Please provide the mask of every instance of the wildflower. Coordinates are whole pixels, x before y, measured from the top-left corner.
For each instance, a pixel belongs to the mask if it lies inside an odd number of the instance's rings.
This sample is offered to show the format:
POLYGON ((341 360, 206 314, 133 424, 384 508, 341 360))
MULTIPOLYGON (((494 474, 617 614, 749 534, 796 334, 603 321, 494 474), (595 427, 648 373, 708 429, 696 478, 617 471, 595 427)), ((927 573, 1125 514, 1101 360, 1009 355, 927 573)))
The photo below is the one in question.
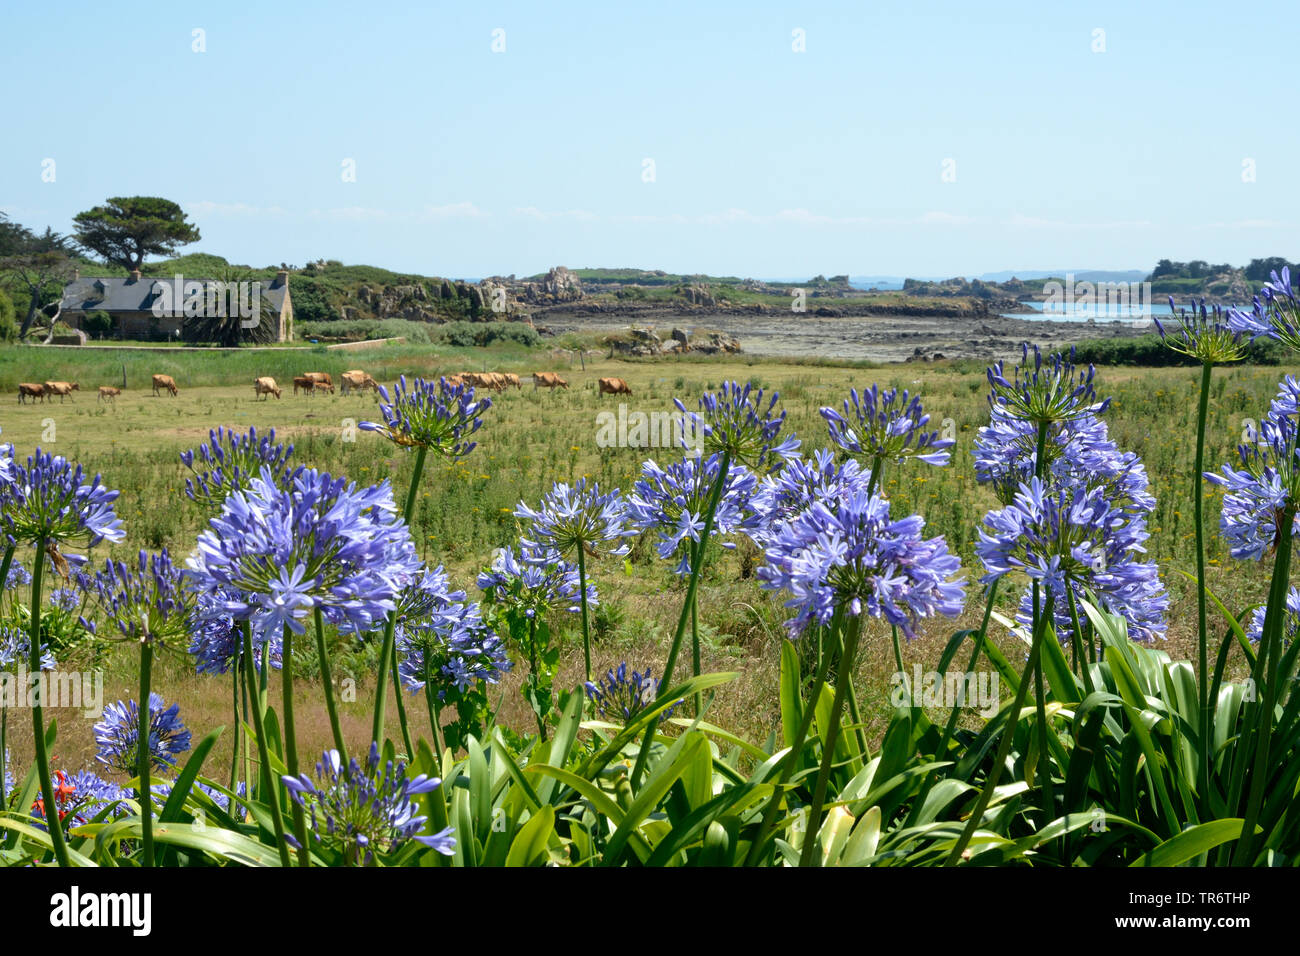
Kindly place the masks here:
MULTIPOLYGON (((75 790, 64 771, 60 770, 54 772, 51 788, 60 823, 66 818, 71 809, 71 798, 75 790)), ((32 815, 38 820, 48 823, 48 818, 44 797, 37 797, 32 806, 32 815)))
POLYGON ((1280 276, 1276 270, 1271 272, 1271 279, 1252 300, 1252 310, 1248 312, 1238 309, 1230 309, 1227 313, 1227 321, 1230 327, 1243 334, 1250 334, 1253 341, 1261 337, 1273 338, 1293 349, 1300 350, 1300 304, 1292 287, 1289 267, 1284 266, 1280 276))
POLYGON ((166 644, 170 639, 178 639, 188 634, 193 595, 182 587, 182 578, 165 548, 157 554, 150 556, 143 550, 139 552, 135 569, 130 568, 125 562, 108 560, 104 571, 96 577, 96 589, 104 607, 112 617, 122 635, 129 640, 166 644))
MULTIPOLYGON (((715 453, 706 459, 686 457, 662 469, 654 460, 642 463, 642 475, 628 501, 628 518, 638 529, 658 532, 657 552, 665 560, 681 554, 676 573, 685 577, 691 573, 691 552, 702 537, 705 517, 721 466, 721 454, 715 453)), ((762 519, 749 505, 758 487, 754 473, 740 463, 729 467, 714 516, 712 533, 719 535, 756 530, 762 519)))
MULTIPOLYGON (((491 603, 507 606, 521 611, 526 618, 536 618, 552 610, 564 610, 571 613, 579 612, 579 573, 576 566, 560 558, 541 556, 524 551, 517 556, 512 548, 501 548, 495 555, 491 566, 478 575, 477 584, 491 603)), ((594 606, 598 600, 595 586, 588 584, 587 604, 594 606)))
MULTIPOLYGON (((239 665, 244 648, 241 627, 234 617, 224 611, 226 598, 212 595, 201 595, 194 614, 188 652, 196 658, 195 671, 200 674, 225 674, 239 665)), ((272 633, 258 632, 251 635, 253 639, 254 666, 260 670, 263 644, 269 642, 268 659, 271 666, 279 670, 282 665, 283 631, 272 633)))
POLYGON ((475 400, 473 387, 468 385, 451 386, 444 377, 436 382, 417 378, 408 390, 406 378, 402 376, 392 398, 384 386, 380 386, 382 423, 361 422, 359 428, 377 432, 398 446, 429 448, 453 461, 466 457, 477 444, 466 440, 482 426, 482 414, 493 404, 489 398, 475 400))
POLYGON ((924 520, 916 514, 894 522, 887 498, 855 489, 833 498, 820 499, 779 529, 766 546, 768 564, 757 571, 765 589, 787 589, 792 596, 785 606, 797 609, 796 617, 786 623, 793 636, 804 633, 810 624, 828 624, 837 606, 850 616, 883 617, 911 639, 920 620, 940 613, 954 617, 964 608, 964 580, 948 580, 960 570, 960 560, 949 552, 943 537, 921 538, 924 520))
MULTIPOLYGON (((626 662, 621 662, 616 669, 611 669, 598 681, 585 683, 586 694, 602 717, 630 722, 644 709, 655 701, 659 691, 660 681, 652 677, 649 667, 644 674, 634 671, 628 675, 626 662)), ((660 715, 660 720, 667 720, 682 701, 679 700, 660 715)))
POLYGON ((743 388, 736 382, 726 382, 718 392, 706 392, 698 402, 703 414, 687 411, 680 399, 674 399, 674 404, 684 415, 680 432, 683 447, 687 447, 686 435, 699 435, 703 430, 703 452, 728 452, 733 463, 743 464, 760 473, 767 471, 774 458, 786 460, 794 456, 800 444, 796 437, 790 436, 778 443, 778 438, 784 424, 786 413, 772 414, 780 394, 775 392, 763 408, 764 390, 754 391, 748 383, 743 388))
POLYGON ((417 580, 421 569, 407 526, 397 517, 389 483, 364 489, 306 467, 295 472, 289 488, 278 487, 267 468, 243 491, 231 495, 198 540, 197 555, 189 559, 187 574, 199 592, 223 599, 199 603, 200 611, 206 618, 228 616, 237 621, 250 621, 255 634, 265 638, 287 626, 297 635, 306 631, 302 620, 318 607, 332 624, 361 633, 371 629, 395 608, 398 595, 417 580))
POLYGON ((353 757, 345 769, 336 750, 326 751, 317 765, 314 779, 303 774, 298 777, 285 776, 281 778, 292 799, 306 810, 316 841, 344 855, 346 863, 367 865, 373 862, 375 853, 391 852, 412 839, 448 856, 454 852, 455 841, 450 827, 432 835, 420 835, 427 817, 418 816, 412 798, 436 789, 442 781, 422 774, 408 781, 405 776, 405 764, 388 762, 380 775, 379 745, 372 743, 364 768, 353 757))
POLYGON ((515 516, 531 522, 526 533, 532 537, 521 537, 521 544, 532 553, 542 557, 552 551, 562 557, 581 549, 594 556, 602 547, 608 555, 621 556, 630 552, 630 546, 620 543, 620 539, 636 535, 636 529, 628 525, 627 506, 617 489, 602 495, 596 482, 589 487, 583 477, 572 486, 556 482, 535 511, 521 501, 514 512, 515 516))
MULTIPOLYGON (((1288 643, 1295 638, 1297 632, 1300 628, 1300 590, 1292 586, 1287 592, 1283 637, 1284 642, 1288 643)), ((1254 644, 1258 644, 1262 637, 1267 608, 1261 605, 1252 612, 1250 622, 1245 630, 1247 638, 1254 644)))
POLYGON ((22 564, 11 564, 2 588, 7 591, 12 590, 30 585, 32 578, 31 574, 22 564))
POLYGON ((929 464, 939 466, 948 464, 954 440, 940 438, 938 432, 924 430, 930 419, 923 411, 919 398, 903 391, 900 398, 897 388, 882 391, 874 384, 860 396, 856 389, 850 389, 850 398, 844 400, 842 415, 829 407, 820 408, 820 413, 827 422, 831 439, 838 446, 849 452, 862 455, 871 463, 901 462, 910 457, 929 464))
MULTIPOLYGON (((1163 636, 1168 597, 1160 583, 1155 563, 1140 561, 1147 535, 1144 518, 1111 501, 1102 487, 1079 485, 1050 489, 1039 477, 1022 484, 1011 505, 986 514, 976 551, 986 568, 982 583, 989 583, 1015 571, 1053 591, 1058 638, 1071 634, 1067 588, 1078 598, 1088 597, 1104 609, 1127 619, 1133 639, 1148 640, 1163 636)), ((1033 621, 1032 599, 1027 595, 1022 601, 1018 619, 1026 625, 1033 621)))
POLYGON ((1034 345, 1032 367, 1029 357, 1029 347, 1026 342, 1022 347, 1022 362, 1014 369, 1014 382, 1005 377, 1003 363, 999 362, 986 371, 991 390, 988 401, 991 407, 1000 406, 1013 416, 1038 424, 1066 421, 1089 414, 1099 414, 1109 405, 1109 399, 1097 403, 1093 380, 1096 370, 1090 365, 1086 373, 1081 373, 1071 361, 1058 354, 1051 355, 1049 364, 1045 367, 1040 349, 1034 345))
POLYGON ((1172 350, 1206 364, 1223 364, 1238 361, 1245 356, 1245 344, 1240 340, 1245 327, 1233 317, 1234 309, 1225 314, 1216 306, 1208 311, 1203 300, 1193 301, 1191 310, 1177 310, 1172 295, 1168 302, 1177 327, 1172 334, 1168 333, 1158 317, 1153 317, 1164 344, 1172 350))
POLYGON ((244 433, 220 427, 209 432, 209 441, 197 448, 197 457, 207 470, 201 471, 195 468, 196 450, 189 450, 180 454, 182 462, 194 476, 186 479, 186 494, 193 501, 210 510, 218 510, 230 494, 246 490, 253 479, 267 468, 279 483, 289 477, 287 462, 293 451, 293 445, 275 444, 275 430, 271 429, 267 435, 259 438, 254 427, 244 433))
POLYGON ((120 492, 108 490, 101 482, 99 474, 87 482, 81 465, 73 466, 66 458, 43 453, 38 449, 25 466, 11 461, 8 470, 9 479, 0 489, 0 527, 11 539, 29 542, 71 542, 92 546, 102 541, 118 542, 124 538, 124 532, 112 506, 120 492))
POLYGON ((836 466, 832 453, 826 449, 817 449, 810 460, 799 457, 788 460, 778 472, 764 476, 751 501, 751 507, 762 519, 748 535, 761 547, 765 547, 785 524, 819 500, 838 498, 855 490, 865 492, 870 484, 871 471, 863 469, 854 458, 836 466))
POLYGON ((504 643, 496 633, 483 622, 479 606, 474 603, 462 603, 465 592, 450 592, 444 606, 429 618, 421 621, 408 619, 397 625, 395 646, 398 654, 398 673, 403 684, 412 694, 434 681, 437 699, 444 702, 452 685, 462 694, 471 684, 479 682, 497 683, 502 673, 509 670, 511 665, 504 643))
MULTIPOLYGON (((125 774, 134 775, 138 772, 140 715, 138 703, 133 699, 124 703, 120 701, 106 707, 102 720, 94 725, 93 730, 98 750, 96 758, 100 763, 125 774)), ((160 770, 171 768, 179 755, 190 748, 190 733, 179 718, 179 708, 176 704, 166 707, 163 698, 155 692, 149 695, 149 737, 146 743, 151 765, 160 770)))
MULTIPOLYGON (((0 669, 7 669, 18 663, 26 665, 29 659, 30 647, 29 633, 11 624, 0 623, 0 669)), ((55 659, 47 646, 43 644, 40 650, 41 670, 48 670, 57 667, 55 659)))
POLYGON ((67 613, 77 609, 81 603, 81 596, 75 588, 54 588, 49 595, 49 602, 54 609, 67 613))

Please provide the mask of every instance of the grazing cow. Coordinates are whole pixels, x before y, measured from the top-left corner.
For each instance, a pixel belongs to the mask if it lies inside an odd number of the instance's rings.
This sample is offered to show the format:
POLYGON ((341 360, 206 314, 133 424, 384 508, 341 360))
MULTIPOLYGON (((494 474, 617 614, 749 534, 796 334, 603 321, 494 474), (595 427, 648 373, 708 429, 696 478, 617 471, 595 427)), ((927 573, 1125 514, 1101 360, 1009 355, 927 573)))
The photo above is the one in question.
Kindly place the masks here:
POLYGON ((532 376, 535 392, 539 387, 545 387, 552 390, 558 386, 567 390, 569 384, 556 373, 548 372, 534 372, 532 376))
POLYGON ((304 377, 312 379, 315 383, 314 388, 321 389, 332 392, 334 388, 331 377, 328 373, 318 372, 309 372, 304 374, 304 377))
POLYGON ((465 373, 458 373, 443 377, 449 387, 460 387, 470 383, 467 381, 465 373))
POLYGON ((599 395, 610 394, 614 395, 621 394, 632 395, 631 390, 626 381, 620 378, 612 377, 607 378, 598 379, 599 395))
POLYGON ((18 399, 20 404, 26 404, 25 399, 29 397, 34 400, 39 397, 43 403, 46 397, 45 389, 43 384, 25 383, 20 383, 18 387, 18 399))
POLYGON ((175 398, 178 393, 178 388, 176 383, 170 375, 158 374, 152 375, 152 391, 153 395, 158 396, 161 394, 160 390, 165 389, 175 398))
POLYGON ((341 393, 346 394, 351 390, 362 390, 369 388, 377 391, 379 387, 378 383, 366 372, 360 369, 345 371, 341 377, 341 393))
POLYGON ((254 380, 255 390, 255 396, 261 396, 270 394, 274 394, 278 400, 281 396, 281 390, 272 377, 259 377, 254 380))
POLYGON ((514 373, 500 373, 505 381, 505 385, 512 385, 517 389, 521 389, 521 381, 519 376, 514 373))
POLYGON ((60 395, 61 404, 65 397, 71 397, 71 392, 80 390, 78 384, 65 382, 47 381, 43 386, 47 396, 60 395))
POLYGON ((98 397, 97 402, 109 401, 114 403, 116 398, 121 394, 121 389, 116 387, 106 386, 98 386, 98 397))
POLYGON ((298 376, 293 378, 294 394, 296 395, 300 389, 304 390, 309 396, 314 393, 315 381, 307 376, 298 376))

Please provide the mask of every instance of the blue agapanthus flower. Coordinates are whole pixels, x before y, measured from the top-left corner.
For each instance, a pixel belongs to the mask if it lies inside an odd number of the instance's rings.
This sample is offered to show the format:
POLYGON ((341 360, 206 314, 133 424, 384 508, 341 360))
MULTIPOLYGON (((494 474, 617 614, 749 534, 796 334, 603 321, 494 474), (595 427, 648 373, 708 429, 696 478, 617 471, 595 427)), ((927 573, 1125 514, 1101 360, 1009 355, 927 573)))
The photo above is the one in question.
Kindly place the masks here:
POLYGON ((856 389, 851 389, 849 398, 843 401, 843 415, 830 407, 822 407, 819 412, 827 422, 831 440, 841 448, 853 454, 864 456, 868 462, 897 463, 912 457, 927 464, 939 466, 948 464, 954 440, 940 437, 939 432, 926 429, 931 417, 924 412, 919 398, 896 388, 882 391, 874 384, 860 395, 856 389))
POLYGON ((1218 306, 1207 309, 1204 299, 1192 301, 1192 308, 1180 310, 1175 306, 1174 298, 1170 295, 1169 302, 1172 318, 1166 320, 1175 328, 1170 333, 1157 316, 1152 316, 1165 345, 1173 351, 1186 355, 1203 363, 1220 364, 1238 361, 1245 357, 1245 344, 1242 340, 1243 329, 1234 319, 1230 310, 1226 315, 1218 306))
MULTIPOLYGON (((105 708, 103 718, 92 727, 98 749, 96 759, 102 764, 129 776, 138 772, 139 750, 140 709, 136 700, 119 701, 105 708)), ((174 767, 178 756, 190 749, 191 737, 180 718, 178 704, 167 706, 159 694, 151 692, 149 700, 149 736, 146 744, 152 767, 160 771, 174 767)))
POLYGON ((467 385, 450 385, 445 378, 435 381, 416 378, 408 389, 406 377, 402 376, 392 397, 385 386, 380 386, 382 423, 364 421, 358 426, 362 429, 377 432, 399 446, 428 448, 452 460, 463 458, 473 450, 477 443, 468 440, 482 425, 482 415, 493 405, 488 398, 475 399, 474 387, 467 385))
MULTIPOLYGON (((633 671, 629 674, 627 662, 621 662, 616 669, 611 669, 596 682, 585 682, 585 693, 603 719, 630 722, 643 710, 655 701, 659 692, 660 681, 652 677, 649 667, 644 673, 633 671)), ((679 700, 660 715, 660 721, 667 720, 679 704, 679 700)))
MULTIPOLYGON (((721 454, 715 453, 706 458, 689 456, 662 467, 652 460, 642 463, 642 475, 627 503, 629 519, 637 529, 657 532, 656 552, 665 560, 679 558, 675 573, 686 577, 691 571, 690 551, 701 541, 705 517, 721 466, 721 454)), ((729 467, 714 517, 712 533, 718 536, 758 530, 763 518, 750 505, 759 485, 756 476, 743 464, 734 464, 729 467)))
POLYGON ((11 460, 7 480, 0 488, 0 530, 12 540, 31 543, 44 542, 84 544, 90 547, 102 541, 120 542, 126 534, 112 507, 120 492, 107 489, 97 475, 88 481, 82 467, 61 456, 53 456, 38 449, 25 465, 11 460))
POLYGON ((792 636, 802 635, 809 626, 829 623, 837 606, 850 616, 883 617, 911 639, 920 620, 939 614, 954 616, 961 612, 965 598, 965 579, 951 580, 960 570, 960 560, 949 552, 943 537, 921 538, 925 522, 918 514, 892 521, 887 498, 854 489, 838 497, 820 499, 780 528, 766 547, 767 564, 756 572, 766 589, 787 589, 793 597, 785 604, 798 612, 787 624, 792 636))
POLYGON ((1032 361, 1028 342, 1022 345, 1022 361, 1014 368, 1012 381, 1006 378, 1003 363, 999 362, 987 370, 987 377, 991 390, 988 400, 991 407, 1001 407, 1012 416, 1037 424, 1068 421, 1074 418, 1102 413, 1109 405, 1110 398, 1098 402, 1094 385, 1095 369, 1090 365, 1085 373, 1073 364, 1073 347, 1068 359, 1059 353, 1051 355, 1045 364, 1039 347, 1032 347, 1032 361))
POLYGON ((780 394, 774 392, 764 408, 764 390, 729 381, 718 392, 706 392, 699 400, 700 413, 689 412, 679 398, 673 403, 683 415, 681 432, 683 447, 692 445, 684 436, 703 434, 702 451, 706 453, 729 452, 732 463, 744 464, 758 473, 765 473, 772 465, 796 456, 800 441, 792 435, 779 440, 786 416, 784 409, 779 415, 773 413, 780 394))
POLYGON ((393 609, 400 594, 417 581, 423 570, 406 525, 397 514, 389 483, 362 489, 341 479, 305 467, 294 474, 289 488, 281 488, 267 469, 251 481, 248 490, 231 495, 198 540, 197 555, 189 559, 187 573, 196 589, 221 601, 199 602, 200 614, 250 621, 254 633, 264 638, 285 627, 300 635, 305 631, 304 620, 318 607, 326 619, 343 630, 369 632, 393 609))
MULTIPOLYGON (((25 667, 28 663, 31 648, 29 634, 22 629, 9 623, 0 623, 0 669, 8 670, 20 663, 25 667)), ((41 670, 54 669, 58 665, 47 645, 42 645, 40 652, 41 670)))
POLYGON ((855 491, 866 493, 871 483, 871 472, 851 458, 839 464, 835 463, 833 454, 827 449, 817 449, 809 460, 799 456, 786 462, 781 469, 766 476, 761 481, 751 502, 751 507, 762 519, 748 535, 762 548, 771 542, 785 524, 809 508, 813 503, 825 499, 836 499, 855 491))
MULTIPOLYGON (((1088 600, 1109 612, 1126 618, 1132 638, 1147 641, 1163 635, 1169 600, 1154 563, 1141 560, 1148 535, 1143 517, 1113 502, 1102 487, 1078 485, 1052 489, 1036 477, 1022 485, 1011 505, 987 513, 976 550, 987 570, 982 580, 986 584, 1016 571, 1052 591, 1058 638, 1070 636, 1069 595, 1088 600)), ((1026 625, 1033 621, 1031 597, 1023 598, 1018 619, 1026 625)))
POLYGON ((1284 266, 1280 275, 1276 270, 1272 271, 1270 280, 1253 299, 1251 312, 1231 308, 1227 314, 1227 322, 1234 330, 1251 336, 1252 341, 1261 337, 1272 338, 1296 350, 1300 350, 1300 302, 1292 285, 1289 267, 1284 266))
POLYGON ((288 476, 287 462, 293 451, 293 445, 275 444, 275 429, 259 438, 256 428, 250 427, 246 433, 219 427, 210 431, 208 442, 180 455, 182 462, 192 473, 192 477, 186 479, 186 494, 191 500, 212 510, 219 509, 230 494, 247 489, 250 482, 266 468, 279 482, 288 476))
POLYGON ((10 567, 3 586, 6 591, 24 587, 31 584, 32 576, 30 572, 21 564, 13 563, 10 567))
MULTIPOLYGON (((223 609, 229 600, 219 595, 200 595, 193 615, 188 652, 195 656, 195 673, 216 675, 225 674, 241 664, 244 644, 241 623, 223 609)), ((252 633, 254 666, 260 671, 263 645, 270 641, 267 653, 270 666, 278 670, 282 665, 283 631, 272 633, 252 633)))
MULTIPOLYGON (((1300 627, 1300 591, 1295 587, 1290 587, 1287 594, 1285 616, 1282 635, 1283 641, 1287 643, 1294 639, 1300 627)), ((1253 611, 1248 625, 1245 629, 1247 638, 1254 644, 1258 644, 1262 637, 1265 622, 1267 606, 1260 606, 1253 611)))
POLYGON ((551 492, 544 496, 538 509, 532 509, 521 500, 513 514, 529 523, 521 540, 522 547, 540 557, 549 556, 551 552, 561 557, 567 557, 581 549, 593 556, 602 553, 618 557, 629 553, 631 547, 622 540, 638 533, 628 522, 627 504, 618 490, 602 494, 598 482, 589 485, 584 477, 573 484, 554 483, 551 492))
POLYGON ((415 693, 431 683, 438 699, 445 700, 453 686, 462 693, 472 684, 480 682, 497 683, 501 675, 512 667, 504 641, 483 620, 477 603, 464 603, 464 591, 449 592, 447 602, 437 611, 423 619, 408 618, 398 623, 395 634, 399 678, 408 691, 415 693))
POLYGON ((124 637, 129 640, 162 644, 189 634, 194 595, 184 587, 181 574, 171 560, 165 547, 158 554, 150 555, 141 549, 134 568, 121 561, 107 560, 104 571, 96 576, 96 588, 102 605, 124 637))
MULTIPOLYGON (((490 567, 478 574, 476 585, 485 592, 485 602, 521 611, 526 618, 536 618, 554 609, 577 614, 581 609, 579 571, 577 566, 554 556, 532 554, 525 550, 518 554, 510 547, 497 550, 490 567)), ((588 606, 597 606, 598 596, 595 585, 589 583, 587 597, 588 606)))
POLYGON ((82 595, 74 588, 54 588, 49 595, 49 603, 54 609, 69 613, 77 609, 82 601, 82 595))
POLYGON ((379 748, 373 742, 363 768, 353 757, 345 769, 336 750, 326 751, 316 765, 314 778, 304 773, 298 777, 285 776, 281 778, 292 799, 307 812, 314 838, 323 845, 340 853, 349 865, 367 865, 373 862, 375 853, 392 852, 411 839, 445 855, 451 855, 455 848, 454 830, 449 827, 435 834, 421 834, 427 818, 417 814, 417 806, 413 798, 436 789, 442 781, 422 774, 407 780, 405 764, 388 762, 381 770, 379 748))
POLYGON ((1226 489, 1222 505, 1220 525, 1234 558, 1258 560, 1277 543, 1280 528, 1288 509, 1293 512, 1292 533, 1300 536, 1300 515, 1294 515, 1300 503, 1300 452, 1297 448, 1300 384, 1293 376, 1286 376, 1261 425, 1257 442, 1239 446, 1240 469, 1224 465, 1221 475, 1206 471, 1204 478, 1226 489))

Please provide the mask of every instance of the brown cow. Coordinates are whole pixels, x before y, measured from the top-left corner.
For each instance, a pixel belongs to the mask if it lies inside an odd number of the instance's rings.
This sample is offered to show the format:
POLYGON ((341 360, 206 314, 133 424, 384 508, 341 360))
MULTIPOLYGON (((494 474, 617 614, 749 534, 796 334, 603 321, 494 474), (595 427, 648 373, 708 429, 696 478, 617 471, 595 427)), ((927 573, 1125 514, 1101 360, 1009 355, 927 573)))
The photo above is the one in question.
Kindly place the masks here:
POLYGON ((500 373, 504 379, 506 385, 512 385, 517 389, 521 389, 521 381, 519 376, 514 373, 500 373))
POLYGON ((165 389, 175 398, 178 393, 178 388, 176 383, 170 375, 158 374, 152 375, 152 392, 155 396, 160 395, 160 390, 165 389))
POLYGON ((18 387, 18 399, 20 404, 26 404, 25 399, 29 397, 34 400, 39 397, 43 403, 46 397, 46 393, 43 384, 25 383, 20 383, 18 387))
POLYGON ((255 392, 255 396, 261 396, 270 394, 274 394, 278 400, 281 396, 281 390, 272 377, 259 377, 254 380, 255 392))
POLYGON ((567 390, 569 384, 565 380, 556 373, 548 372, 534 372, 532 376, 535 392, 539 386, 546 387, 552 390, 558 386, 567 390))
POLYGON ((59 395, 62 403, 65 397, 71 397, 71 392, 80 390, 78 384, 74 382, 73 383, 57 381, 46 381, 43 386, 47 396, 59 395))
POLYGON ((621 394, 631 395, 632 392, 626 381, 620 378, 612 377, 607 378, 598 379, 599 395, 608 394, 616 395, 621 394))
POLYGON ((460 387, 464 385, 469 384, 466 379, 465 373, 456 373, 456 374, 445 376, 444 379, 449 387, 460 387))
POLYGON ((362 390, 369 388, 377 391, 379 387, 378 383, 367 373, 362 369, 344 371, 341 378, 341 392, 346 395, 349 390, 362 390))
POLYGON ((293 378, 294 394, 296 395, 300 389, 304 390, 309 396, 314 393, 315 381, 307 376, 298 376, 293 378))
POLYGON ((331 376, 327 373, 317 372, 304 373, 304 377, 312 379, 315 384, 315 388, 333 392, 334 387, 331 376))
POLYGON ((106 386, 98 386, 98 397, 97 402, 102 402, 106 400, 115 403, 115 399, 121 394, 121 389, 116 387, 106 386))

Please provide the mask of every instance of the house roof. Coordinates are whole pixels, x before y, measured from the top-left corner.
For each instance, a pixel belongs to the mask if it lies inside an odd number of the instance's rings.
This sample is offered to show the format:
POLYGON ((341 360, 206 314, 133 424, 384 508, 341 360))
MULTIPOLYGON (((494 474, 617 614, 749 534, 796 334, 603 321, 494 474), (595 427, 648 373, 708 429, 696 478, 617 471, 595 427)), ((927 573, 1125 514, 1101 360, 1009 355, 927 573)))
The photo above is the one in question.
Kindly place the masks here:
MULTIPOLYGON (((175 278, 144 277, 133 279, 129 277, 82 277, 69 282, 64 289, 61 306, 64 312, 101 310, 107 312, 138 312, 151 313, 154 304, 160 293, 156 291, 160 283, 175 284, 175 278)), ((282 312, 288 283, 277 280, 260 280, 261 294, 267 298, 276 312, 282 312)), ((205 284, 219 280, 207 278, 185 277, 181 280, 185 284, 197 282, 205 284)), ((179 311, 183 302, 183 296, 173 296, 174 307, 179 311)))

